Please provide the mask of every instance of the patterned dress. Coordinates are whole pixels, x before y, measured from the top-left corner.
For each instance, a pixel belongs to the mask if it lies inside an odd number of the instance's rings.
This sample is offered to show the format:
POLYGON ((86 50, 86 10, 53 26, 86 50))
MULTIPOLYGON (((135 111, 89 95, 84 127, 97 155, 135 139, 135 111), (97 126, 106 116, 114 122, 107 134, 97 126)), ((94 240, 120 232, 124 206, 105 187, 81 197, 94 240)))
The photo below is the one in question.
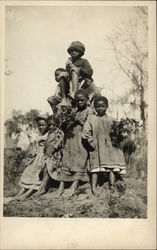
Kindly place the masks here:
POLYGON ((41 180, 40 176, 41 172, 45 165, 44 150, 45 143, 47 139, 48 133, 44 134, 46 135, 40 135, 37 139, 37 141, 33 142, 33 147, 31 147, 31 151, 32 157, 28 159, 28 161, 27 165, 22 174, 19 184, 22 187, 27 189, 31 189, 38 190, 41 184, 41 180))
POLYGON ((58 178, 62 164, 63 148, 63 146, 64 134, 62 130, 58 128, 54 129, 56 130, 50 130, 45 146, 45 151, 44 149, 45 155, 45 165, 50 176, 52 178, 56 180, 58 180, 58 178))
POLYGON ((63 151, 63 165, 61 171, 60 177, 60 181, 70 181, 79 180, 87 182, 89 181, 87 173, 87 167, 86 169, 87 161, 87 152, 85 148, 83 147, 82 142, 82 137, 83 125, 87 119, 87 117, 94 113, 93 112, 89 106, 85 110, 77 112, 76 117, 77 118, 81 120, 82 124, 75 122, 70 125, 67 129, 65 133, 65 143, 63 151))
POLYGON ((110 134, 111 126, 113 119, 111 116, 110 118, 107 114, 101 117, 100 117, 96 115, 93 115, 89 117, 84 126, 83 135, 83 139, 85 139, 90 147, 92 148, 88 150, 88 170, 91 172, 103 172, 103 171, 107 172, 111 171, 111 170, 116 172, 125 173, 126 169, 125 162, 122 150, 113 146, 111 141, 110 134))

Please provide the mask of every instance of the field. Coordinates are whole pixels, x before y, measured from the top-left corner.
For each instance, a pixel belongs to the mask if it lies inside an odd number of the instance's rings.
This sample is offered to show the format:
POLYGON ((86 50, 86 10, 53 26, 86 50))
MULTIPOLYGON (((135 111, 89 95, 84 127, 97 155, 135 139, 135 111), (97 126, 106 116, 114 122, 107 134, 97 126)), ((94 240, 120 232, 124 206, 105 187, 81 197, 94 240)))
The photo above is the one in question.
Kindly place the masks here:
POLYGON ((119 180, 116 184, 116 189, 114 194, 110 194, 108 184, 108 178, 104 178, 100 179, 100 184, 98 188, 99 193, 99 197, 94 197, 91 193, 90 186, 88 183, 81 185, 74 196, 70 197, 68 195, 68 187, 66 190, 64 195, 59 198, 55 198, 56 193, 58 186, 58 182, 52 183, 48 193, 42 196, 38 200, 29 199, 25 201, 17 201, 13 199, 14 195, 19 191, 18 182, 21 174, 25 166, 25 154, 19 152, 15 149, 5 149, 4 156, 4 206, 3 215, 9 217, 13 216, 20 217, 53 217, 76 218, 86 217, 91 218, 147 218, 147 143, 144 135, 137 139, 136 151, 131 156, 127 169, 127 174, 124 179, 124 182, 119 180))

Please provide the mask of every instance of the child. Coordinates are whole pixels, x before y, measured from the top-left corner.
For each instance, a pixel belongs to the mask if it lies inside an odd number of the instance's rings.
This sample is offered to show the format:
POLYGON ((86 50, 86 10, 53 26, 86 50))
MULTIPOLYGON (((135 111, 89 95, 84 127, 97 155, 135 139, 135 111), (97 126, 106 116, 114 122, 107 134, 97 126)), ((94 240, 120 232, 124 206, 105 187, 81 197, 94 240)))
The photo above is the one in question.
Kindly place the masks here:
POLYGON ((50 116, 48 117, 49 131, 48 136, 46 142, 45 141, 44 153, 45 163, 45 167, 42 172, 43 176, 42 182, 40 187, 39 191, 34 194, 34 198, 37 198, 46 193, 48 188, 50 177, 56 180, 59 172, 59 169, 61 165, 62 157, 63 141, 64 135, 63 131, 59 128, 60 126, 58 119, 54 116, 50 116))
POLYGON ((39 135, 37 141, 34 142, 34 146, 35 147, 31 148, 30 154, 31 152, 31 157, 21 177, 20 182, 19 184, 22 188, 19 193, 14 197, 19 200, 24 200, 29 197, 37 190, 38 190, 41 184, 40 174, 42 169, 43 169, 45 164, 44 153, 44 145, 47 138, 48 133, 46 132, 48 131, 47 118, 44 116, 40 116, 36 118, 36 120, 40 134, 39 135))
POLYGON ((87 60, 81 57, 83 56, 85 51, 85 47, 82 43, 78 41, 73 41, 67 50, 71 57, 68 60, 66 65, 66 69, 69 74, 70 78, 70 79, 72 82, 72 91, 71 96, 74 97, 74 95, 77 89, 81 87, 84 88, 88 88, 91 84, 92 80, 93 70, 91 67, 91 66, 87 60))
POLYGON ((92 183, 92 193, 97 196, 97 190, 96 190, 99 172, 109 172, 109 176, 110 190, 113 191, 115 183, 115 174, 116 172, 120 173, 124 172, 126 168, 123 153, 120 149, 112 146, 110 135, 111 126, 113 118, 108 116, 106 113, 108 106, 108 101, 105 97, 101 96, 102 97, 97 97, 94 101, 94 106, 97 114, 89 117, 86 122, 84 126, 83 135, 83 139, 85 139, 88 144, 89 148, 88 147, 89 155, 89 171, 91 175, 92 183))
POLYGON ((69 76, 65 69, 61 68, 59 68, 55 70, 55 80, 59 83, 57 87, 57 90, 55 95, 48 98, 47 100, 51 107, 54 115, 55 114, 57 113, 57 105, 61 103, 62 103, 63 106, 67 104, 67 98, 69 94, 69 76))
POLYGON ((89 115, 93 114, 93 112, 90 107, 87 107, 87 102, 88 96, 86 90, 82 89, 80 89, 75 92, 75 100, 77 109, 76 110, 76 115, 74 121, 71 122, 67 128, 65 132, 65 140, 64 138, 65 143, 63 151, 63 165, 61 169, 61 173, 59 178, 61 182, 60 181, 60 185, 58 193, 58 198, 64 191, 64 182, 72 181, 73 183, 70 190, 70 195, 72 195, 76 190, 80 181, 84 181, 84 182, 88 181, 88 178, 86 168, 87 151, 85 149, 82 144, 82 134, 83 126, 89 115))

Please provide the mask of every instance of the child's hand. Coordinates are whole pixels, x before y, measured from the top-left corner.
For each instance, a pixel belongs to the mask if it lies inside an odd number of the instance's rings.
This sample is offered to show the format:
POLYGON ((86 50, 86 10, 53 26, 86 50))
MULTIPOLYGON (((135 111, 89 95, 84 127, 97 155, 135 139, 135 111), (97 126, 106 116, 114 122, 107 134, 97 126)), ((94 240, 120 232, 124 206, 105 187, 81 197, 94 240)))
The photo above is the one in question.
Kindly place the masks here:
POLYGON ((80 124, 82 126, 85 124, 82 122, 83 121, 78 118, 76 118, 75 117, 74 122, 80 124))
POLYGON ((89 144, 91 148, 91 149, 95 150, 96 146, 94 142, 94 141, 90 142, 89 144))
POLYGON ((80 69, 74 65, 71 67, 71 71, 72 70, 78 74, 80 71, 80 69))
POLYGON ((79 73, 80 69, 73 64, 71 60, 71 58, 68 58, 67 62, 66 63, 66 67, 68 65, 69 66, 71 70, 76 71, 74 72, 79 73))
POLYGON ((68 58, 67 63, 66 61, 66 66, 69 65, 69 66, 73 65, 72 62, 71 58, 68 58))

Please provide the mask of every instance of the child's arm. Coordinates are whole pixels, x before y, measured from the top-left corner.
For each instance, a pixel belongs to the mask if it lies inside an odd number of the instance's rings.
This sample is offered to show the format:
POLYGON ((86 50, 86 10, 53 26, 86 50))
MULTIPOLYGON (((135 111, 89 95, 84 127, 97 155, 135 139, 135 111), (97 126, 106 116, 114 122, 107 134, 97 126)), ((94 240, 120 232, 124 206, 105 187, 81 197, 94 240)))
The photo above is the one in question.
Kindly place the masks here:
POLYGON ((80 71, 79 67, 78 67, 72 63, 71 58, 68 58, 67 62, 66 63, 66 69, 71 72, 71 71, 75 71, 78 75, 80 71))
POLYGON ((83 139, 87 141, 88 145, 93 149, 97 148, 96 147, 94 141, 92 127, 91 123, 90 118, 88 119, 87 120, 84 125, 82 136, 83 139))
POLYGON ((79 67, 80 71, 80 75, 85 78, 87 77, 88 78, 92 76, 93 74, 93 70, 91 66, 88 61, 89 60, 83 59, 81 61, 81 65, 79 67))
POLYGON ((46 143, 44 152, 45 160, 50 157, 56 152, 60 150, 62 148, 63 140, 64 135, 62 131, 60 131, 60 133, 59 131, 54 139, 54 137, 53 133, 48 135, 50 136, 49 137, 47 143, 46 143))

